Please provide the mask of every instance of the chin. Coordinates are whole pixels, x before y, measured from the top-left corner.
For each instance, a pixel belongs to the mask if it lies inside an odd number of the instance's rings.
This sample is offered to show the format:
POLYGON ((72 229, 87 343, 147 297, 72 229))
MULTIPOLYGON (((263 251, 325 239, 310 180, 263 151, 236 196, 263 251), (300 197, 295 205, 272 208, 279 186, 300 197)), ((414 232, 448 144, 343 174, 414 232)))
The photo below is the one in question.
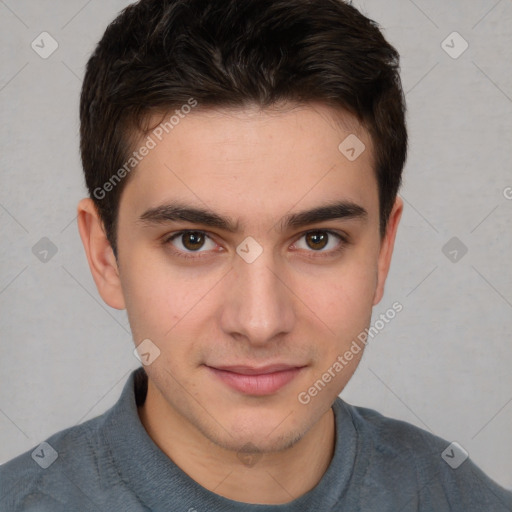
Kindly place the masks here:
MULTIPOLYGON (((299 417, 298 413, 301 409, 297 409, 281 407, 277 409, 273 408, 263 412, 261 408, 250 408, 234 411, 231 416, 228 411, 220 417, 223 417, 222 427, 206 430, 200 429, 207 438, 221 448, 236 452, 277 452, 286 450, 302 439, 318 418, 304 417, 299 417)), ((302 408, 303 414, 307 411, 302 408)))
POLYGON ((260 432, 251 432, 236 434, 229 436, 224 433, 204 433, 211 441, 222 449, 238 453, 274 453, 284 451, 290 448, 298 442, 304 436, 305 432, 302 433, 294 431, 287 431, 278 435, 262 436, 260 432))

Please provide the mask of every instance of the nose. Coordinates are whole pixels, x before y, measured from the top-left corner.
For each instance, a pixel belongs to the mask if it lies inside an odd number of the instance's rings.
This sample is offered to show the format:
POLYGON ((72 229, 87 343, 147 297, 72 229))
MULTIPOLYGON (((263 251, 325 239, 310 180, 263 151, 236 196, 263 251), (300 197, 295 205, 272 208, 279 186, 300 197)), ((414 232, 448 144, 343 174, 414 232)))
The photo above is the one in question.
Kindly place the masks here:
POLYGON ((249 264, 241 258, 235 258, 234 268, 226 285, 226 298, 224 302, 221 317, 221 328, 229 335, 244 339, 253 346, 262 346, 275 342, 277 338, 292 331, 295 320, 295 310, 294 295, 291 291, 282 265, 276 265, 271 254, 264 252, 254 261, 249 264))

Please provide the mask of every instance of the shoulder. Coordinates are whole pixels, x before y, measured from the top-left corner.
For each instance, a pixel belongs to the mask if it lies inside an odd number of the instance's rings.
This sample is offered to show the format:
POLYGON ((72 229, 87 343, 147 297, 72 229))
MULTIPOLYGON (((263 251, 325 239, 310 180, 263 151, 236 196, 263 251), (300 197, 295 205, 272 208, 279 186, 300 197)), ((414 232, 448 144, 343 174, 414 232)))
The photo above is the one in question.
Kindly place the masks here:
POLYGON ((387 490, 394 487, 403 493, 407 489, 414 489, 409 500, 416 503, 418 509, 469 511, 477 510, 512 511, 512 492, 506 490, 491 479, 471 461, 470 455, 460 444, 450 442, 428 431, 403 421, 387 417, 372 409, 350 405, 339 398, 337 405, 345 409, 350 416, 357 432, 362 456, 365 461, 364 478, 377 488, 381 487, 387 490))
POLYGON ((421 428, 415 426, 407 422, 385 416, 377 411, 372 409, 351 405, 342 401, 342 406, 348 411, 358 432, 363 433, 371 438, 376 443, 375 448, 391 456, 396 456, 402 453, 413 451, 418 454, 433 453, 440 453, 447 447, 447 442, 441 438, 421 428))
POLYGON ((83 495, 77 502, 83 502, 84 487, 92 490, 99 485, 105 485, 100 481, 101 477, 108 479, 109 475, 101 474, 105 465, 98 463, 98 455, 108 458, 108 448, 102 440, 101 427, 105 420, 105 414, 80 424, 57 432, 38 445, 0 466, 0 486, 2 490, 1 509, 7 511, 28 510, 66 510, 66 505, 83 495))

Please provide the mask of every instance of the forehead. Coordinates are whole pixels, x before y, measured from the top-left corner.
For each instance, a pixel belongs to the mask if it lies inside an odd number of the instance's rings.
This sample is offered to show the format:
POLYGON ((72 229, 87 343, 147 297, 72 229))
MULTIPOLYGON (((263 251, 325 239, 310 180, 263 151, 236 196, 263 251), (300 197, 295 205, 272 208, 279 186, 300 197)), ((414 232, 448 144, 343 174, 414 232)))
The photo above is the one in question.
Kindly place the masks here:
MULTIPOLYGON (((179 109, 162 114, 152 114, 147 123, 151 128, 139 139, 139 143, 143 142, 145 136, 150 135, 157 144, 172 144, 179 141, 174 147, 174 152, 179 150, 188 142, 196 145, 200 139, 207 143, 238 146, 242 142, 263 144, 270 149, 277 143, 283 144, 283 151, 294 142, 317 147, 316 153, 336 149, 340 138, 351 134, 364 141, 367 148, 371 150, 372 142, 367 131, 353 114, 339 108, 335 109, 319 103, 296 104, 292 103, 282 103, 275 106, 264 108, 254 105, 243 107, 207 108, 199 106, 185 114, 179 109), (324 144, 319 144, 319 139, 324 139, 324 144)), ((248 152, 246 147, 240 147, 241 152, 248 152)), ((212 156, 222 156, 217 150, 212 156)), ((368 151, 367 156, 374 152, 368 151)))
POLYGON ((287 105, 264 109, 258 107, 202 109, 197 107, 186 115, 174 116, 173 123, 168 122, 174 113, 154 116, 149 125, 153 128, 138 140, 137 148, 151 140, 152 149, 139 162, 123 193, 121 202, 129 202, 130 208, 134 213, 176 198, 184 199, 188 202, 245 214, 264 211, 274 216, 300 202, 303 207, 340 199, 366 203, 365 208, 371 212, 378 201, 377 184, 374 171, 372 142, 367 132, 352 115, 322 105, 308 104, 304 105, 287 105))

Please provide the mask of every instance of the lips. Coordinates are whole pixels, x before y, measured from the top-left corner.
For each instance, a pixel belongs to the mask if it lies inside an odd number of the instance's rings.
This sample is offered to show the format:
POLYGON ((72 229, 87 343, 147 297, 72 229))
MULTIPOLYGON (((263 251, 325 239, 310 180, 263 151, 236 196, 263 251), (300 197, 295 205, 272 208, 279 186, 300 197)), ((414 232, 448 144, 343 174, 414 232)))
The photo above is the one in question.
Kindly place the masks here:
POLYGON ((213 376, 232 389, 241 393, 250 395, 261 396, 273 394, 291 382, 302 370, 304 366, 294 366, 286 364, 275 364, 260 367, 256 367, 240 365, 212 367, 207 365, 207 369, 213 374, 213 376))
POLYGON ((215 368, 219 370, 225 371, 229 371, 235 373, 245 375, 260 375, 278 372, 285 371, 292 369, 297 367, 291 365, 281 364, 275 364, 262 367, 236 366, 216 366, 215 368))

